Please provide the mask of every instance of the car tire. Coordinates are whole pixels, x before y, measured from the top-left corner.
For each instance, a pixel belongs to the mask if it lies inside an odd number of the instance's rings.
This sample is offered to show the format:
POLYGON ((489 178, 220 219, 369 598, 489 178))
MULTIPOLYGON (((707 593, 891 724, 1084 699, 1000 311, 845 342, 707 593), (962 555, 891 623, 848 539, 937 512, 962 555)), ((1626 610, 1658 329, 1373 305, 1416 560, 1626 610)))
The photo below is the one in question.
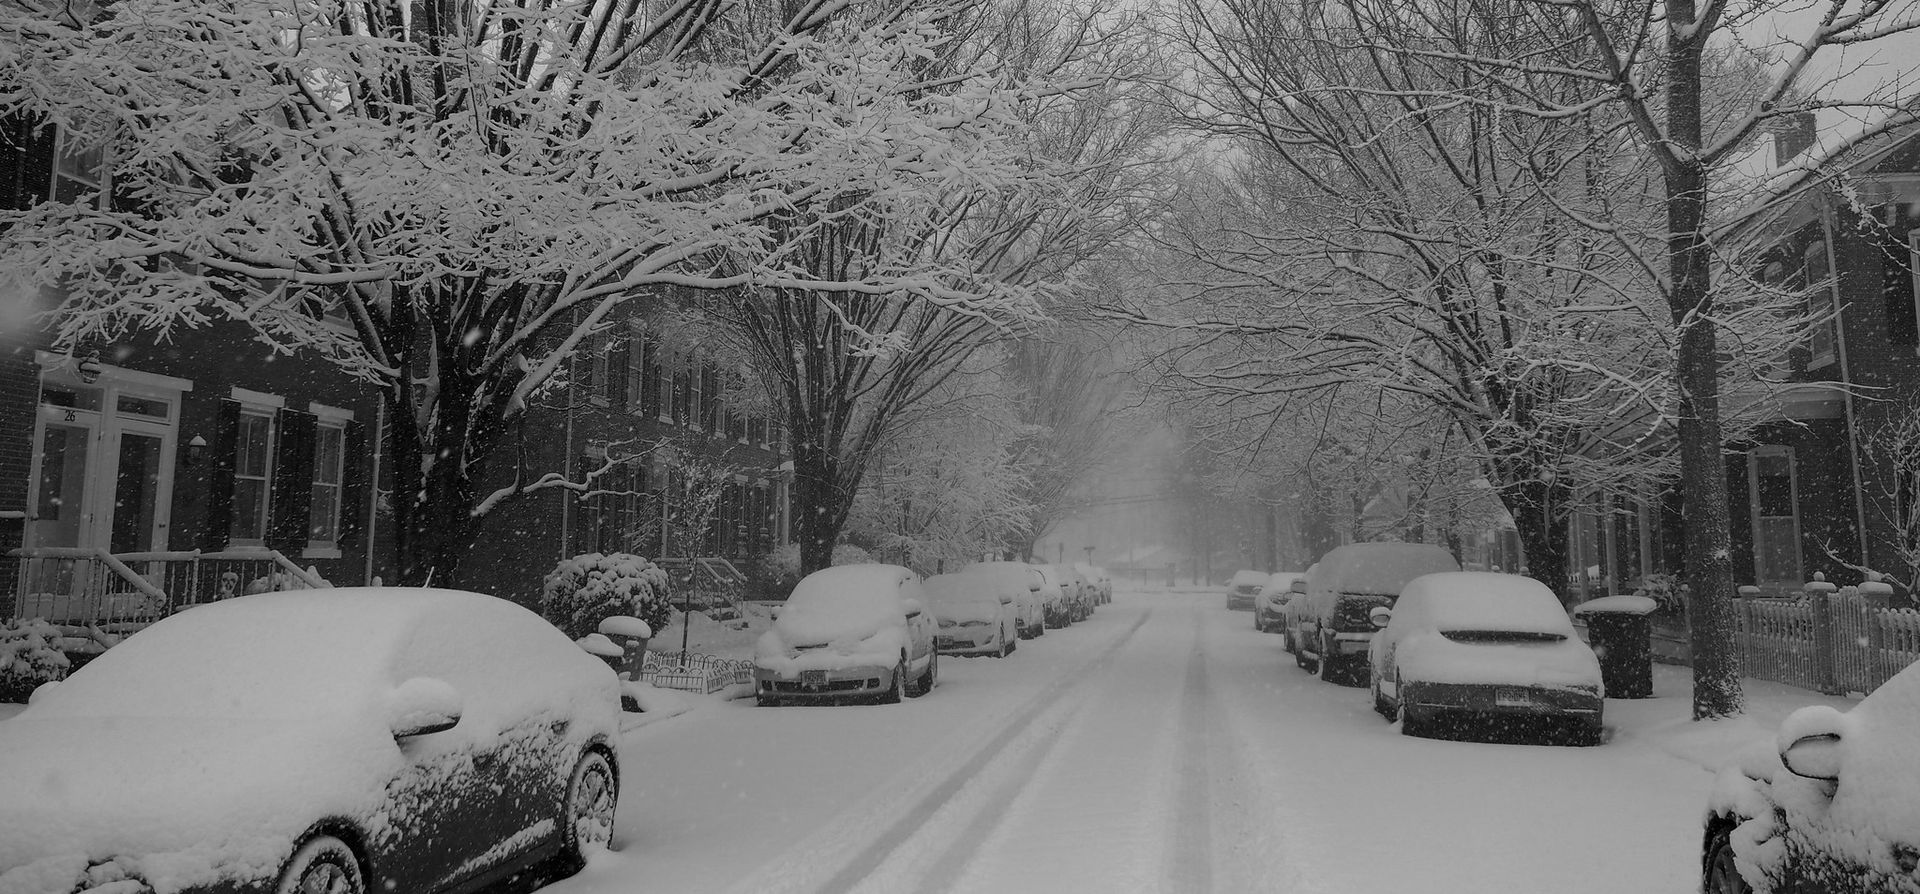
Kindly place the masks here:
POLYGON ((1338 684, 1342 675, 1342 662, 1337 661, 1332 657, 1331 642, 1323 636, 1320 641, 1319 658, 1317 662, 1317 674, 1323 682, 1338 684))
POLYGON ((1419 737, 1427 737, 1432 718, 1423 712, 1417 712, 1402 699, 1396 708, 1395 715, 1401 726, 1402 736, 1419 737))
POLYGON ((316 835, 303 843, 295 852, 283 869, 275 889, 276 894, 301 894, 308 891, 318 891, 330 894, 365 894, 367 887, 357 855, 343 840, 329 835, 316 835))
POLYGON ((1309 673, 1318 673, 1318 659, 1309 657, 1301 642, 1296 638, 1294 642, 1294 652, 1296 664, 1302 669, 1309 673))
POLYGON ((1378 680, 1373 678, 1370 672, 1370 688, 1373 701, 1374 711, 1390 722, 1394 719, 1395 708, 1387 702, 1379 686, 1378 680))
POLYGON ((581 756, 573 768, 566 788, 562 809, 560 862, 563 868, 570 874, 579 870, 592 855, 609 848, 613 832, 618 799, 618 779, 611 762, 603 752, 591 750, 581 756))
POLYGON ((1702 864, 1702 880, 1701 889, 1704 894, 1752 894, 1752 889, 1738 872, 1730 839, 1730 832, 1733 826, 1729 824, 1718 824, 1707 839, 1702 864))
POLYGON ((893 672, 890 688, 878 697, 881 704, 897 704, 904 700, 906 693, 906 676, 907 666, 906 657, 903 653, 893 672))
POLYGON ((908 693, 911 697, 918 698, 929 694, 937 683, 938 652, 929 655, 928 662, 926 670, 908 693))

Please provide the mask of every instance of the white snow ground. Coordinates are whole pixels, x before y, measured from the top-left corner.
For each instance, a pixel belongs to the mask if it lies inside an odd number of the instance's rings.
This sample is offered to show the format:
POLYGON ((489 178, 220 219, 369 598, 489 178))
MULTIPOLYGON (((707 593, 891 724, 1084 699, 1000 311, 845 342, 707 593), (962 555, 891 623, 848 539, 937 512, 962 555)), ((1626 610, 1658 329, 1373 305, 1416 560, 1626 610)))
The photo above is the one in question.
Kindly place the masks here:
POLYGON ((1699 826, 1714 767, 1801 704, 1852 702, 1750 680, 1750 715, 1720 723, 1690 723, 1685 669, 1657 667, 1655 700, 1609 701, 1610 742, 1589 748, 1410 739, 1372 713, 1365 691, 1325 684, 1295 668, 1275 637, 1254 632, 1249 613, 1225 611, 1222 596, 1124 591, 1092 620, 1027 643, 1009 659, 948 659, 932 695, 901 705, 762 709, 712 699, 671 720, 633 725, 625 737, 627 776, 614 852, 547 890, 560 894, 669 890, 713 892, 1344 892, 1695 892, 1699 826))
MULTIPOLYGON (((1292 892, 1639 892, 1669 894, 1697 891, 1698 826, 1715 767, 1803 703, 1852 704, 1793 688, 1748 681, 1749 715, 1709 725, 1689 723, 1685 669, 1656 666, 1656 699, 1608 702, 1609 743, 1585 748, 1409 739, 1372 713, 1364 690, 1327 685, 1297 669, 1274 636, 1253 632, 1250 613, 1226 611, 1221 593, 1122 592, 1092 620, 1026 643, 1009 659, 945 659, 933 694, 898 706, 755 708, 750 702, 664 693, 687 710, 627 717, 623 744, 625 785, 614 847, 579 875, 545 889, 558 894, 658 891, 725 892, 1292 892)), ((695 618, 694 650, 747 655, 754 631, 731 631, 695 618)), ((655 641, 678 647, 677 625, 655 641)))

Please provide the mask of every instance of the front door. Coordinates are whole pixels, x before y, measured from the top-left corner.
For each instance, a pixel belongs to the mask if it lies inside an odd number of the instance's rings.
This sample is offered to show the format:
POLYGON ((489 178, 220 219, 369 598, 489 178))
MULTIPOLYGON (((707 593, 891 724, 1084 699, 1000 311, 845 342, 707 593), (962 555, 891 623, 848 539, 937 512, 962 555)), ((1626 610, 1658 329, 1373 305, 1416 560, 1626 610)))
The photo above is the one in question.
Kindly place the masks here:
POLYGON ((32 479, 34 513, 26 531, 26 547, 104 548, 116 554, 166 549, 178 394, 142 393, 124 384, 91 385, 61 381, 50 376, 43 384, 32 479))

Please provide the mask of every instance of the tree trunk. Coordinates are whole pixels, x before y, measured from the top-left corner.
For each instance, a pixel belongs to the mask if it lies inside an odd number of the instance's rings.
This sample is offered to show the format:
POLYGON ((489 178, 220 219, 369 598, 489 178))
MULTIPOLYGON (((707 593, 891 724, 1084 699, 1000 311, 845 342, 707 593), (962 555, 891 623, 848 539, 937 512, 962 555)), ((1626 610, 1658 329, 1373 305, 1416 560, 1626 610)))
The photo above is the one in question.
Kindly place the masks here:
MULTIPOLYGON (((1546 584, 1559 596, 1564 604, 1571 604, 1575 594, 1569 589, 1569 536, 1564 508, 1570 497, 1565 486, 1536 480, 1517 488, 1509 502, 1521 544, 1527 575, 1546 584)), ((1517 573, 1520 569, 1507 569, 1517 573)))
MULTIPOLYGON (((1727 486, 1722 452, 1718 391, 1719 366, 1709 247, 1704 233, 1709 172, 1698 156, 1702 141, 1702 90, 1701 59, 1709 29, 1703 29, 1670 45, 1666 118, 1673 153, 1664 170, 1670 278, 1669 305, 1680 338, 1676 361, 1680 463, 1685 521, 1685 543, 1693 681, 1692 718, 1699 720, 1735 715, 1743 709, 1736 631, 1727 486)), ((1692 0, 1666 0, 1670 30, 1698 23, 1698 12, 1692 0)))

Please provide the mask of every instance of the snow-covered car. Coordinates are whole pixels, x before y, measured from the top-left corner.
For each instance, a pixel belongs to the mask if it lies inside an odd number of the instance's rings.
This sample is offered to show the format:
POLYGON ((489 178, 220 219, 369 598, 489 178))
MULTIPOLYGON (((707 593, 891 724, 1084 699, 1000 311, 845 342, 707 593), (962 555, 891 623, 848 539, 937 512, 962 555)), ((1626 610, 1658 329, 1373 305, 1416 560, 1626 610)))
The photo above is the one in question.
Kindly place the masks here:
POLYGON ((1330 551, 1315 565, 1304 600, 1296 599, 1289 605, 1300 604, 1299 612, 1289 612, 1289 635, 1296 662, 1327 681, 1355 685, 1364 683, 1367 655, 1375 630, 1368 614, 1375 607, 1392 606, 1406 583, 1423 574, 1461 570, 1457 562, 1448 551, 1435 545, 1396 542, 1368 542, 1342 546, 1330 551))
POLYGON ((1057 564, 1050 567, 1067 595, 1069 610, 1073 621, 1086 620, 1093 615, 1096 601, 1095 588, 1092 582, 1073 564, 1057 564))
POLYGON ((1270 577, 1268 572, 1253 570, 1240 570, 1235 573, 1227 585, 1226 604, 1227 609, 1239 611, 1253 611, 1257 595, 1270 577))
POLYGON ((229 599, 174 614, 116 645, 63 681, 42 686, 22 712, 0 724, 0 891, 7 894, 87 892, 428 892, 471 890, 549 860, 571 872, 610 841, 619 789, 619 683, 613 671, 532 612, 499 598, 447 589, 352 588, 268 593, 229 599))
POLYGON ((1796 892, 1842 893, 1920 892, 1920 663, 1897 674, 1845 713, 1823 704, 1800 708, 1785 719, 1773 740, 1754 743, 1722 768, 1710 793, 1702 847, 1702 889, 1705 894, 1796 892))
POLYGON ((1018 637, 1016 611, 1011 591, 997 585, 992 579, 978 575, 955 573, 931 576, 924 581, 924 588, 930 608, 938 621, 936 648, 942 655, 992 655, 1004 657, 1016 648, 1018 637))
POLYGON ((931 691, 937 680, 936 619, 927 607, 920 575, 906 568, 887 564, 854 564, 826 568, 806 576, 795 587, 768 629, 756 642, 754 677, 757 703, 764 705, 874 697, 885 703, 897 703, 905 696, 917 697, 931 691))
POLYGON ((1601 672, 1595 653, 1580 639, 1559 600, 1544 583, 1520 575, 1464 571, 1428 574, 1407 582, 1393 607, 1372 609, 1372 621, 1381 628, 1369 646, 1370 686, 1375 710, 1390 719, 1399 719, 1405 735, 1422 735, 1442 716, 1535 717, 1572 726, 1587 743, 1599 741, 1605 700, 1601 672))
POLYGON ((1093 587, 1095 605, 1110 604, 1112 595, 1112 581, 1105 569, 1086 563, 1076 563, 1075 566, 1093 587))
POLYGON ((1261 632, 1280 632, 1284 630, 1284 613, 1286 605, 1296 592, 1293 588, 1294 583, 1304 581, 1304 574, 1297 572, 1277 572, 1269 576, 1256 595, 1254 609, 1254 627, 1261 632))
POLYGON ((1014 601, 1019 637, 1029 639, 1043 635, 1045 628, 1045 605, 1042 593, 1044 579, 1037 570, 1023 563, 1000 561, 974 563, 963 568, 960 573, 981 576, 991 581, 998 587, 1011 593, 1014 601))
POLYGON ((1304 595, 1311 590, 1311 583, 1319 566, 1317 562, 1309 566, 1307 570, 1289 586, 1290 596, 1281 611, 1282 650, 1289 653, 1294 653, 1294 633, 1304 622, 1307 601, 1304 595))
POLYGON ((1045 626, 1050 629, 1068 627, 1077 619, 1077 612, 1072 602, 1073 596, 1072 591, 1050 565, 1032 562, 1031 567, 1039 571, 1043 579, 1041 591, 1045 599, 1045 626))

